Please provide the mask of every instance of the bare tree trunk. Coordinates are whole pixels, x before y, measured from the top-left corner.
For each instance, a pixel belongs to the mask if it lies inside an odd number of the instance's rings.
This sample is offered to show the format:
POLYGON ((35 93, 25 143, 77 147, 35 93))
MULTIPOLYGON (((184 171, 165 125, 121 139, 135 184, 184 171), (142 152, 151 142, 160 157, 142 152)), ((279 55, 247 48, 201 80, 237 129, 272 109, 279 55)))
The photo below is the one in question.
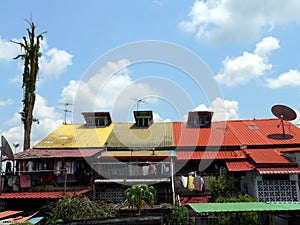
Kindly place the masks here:
POLYGON ((28 36, 28 40, 26 37, 22 37, 24 42, 13 42, 21 46, 24 51, 24 54, 19 55, 14 59, 20 58, 24 60, 23 84, 22 88, 24 89, 23 110, 21 113, 21 119, 24 124, 24 141, 23 150, 30 148, 31 138, 31 133, 32 123, 39 121, 33 117, 33 111, 35 103, 36 95, 35 90, 36 92, 36 84, 39 67, 39 58, 42 54, 39 52, 40 46, 40 42, 43 38, 42 34, 45 33, 44 32, 36 37, 35 32, 36 25, 31 21, 27 21, 31 27, 27 29, 28 36))

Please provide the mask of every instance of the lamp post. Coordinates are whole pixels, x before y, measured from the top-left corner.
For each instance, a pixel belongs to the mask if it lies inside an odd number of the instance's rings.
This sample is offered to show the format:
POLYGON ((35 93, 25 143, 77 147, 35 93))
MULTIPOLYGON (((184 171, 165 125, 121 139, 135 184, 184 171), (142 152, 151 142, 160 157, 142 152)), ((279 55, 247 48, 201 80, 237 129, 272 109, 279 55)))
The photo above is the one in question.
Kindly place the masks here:
MULTIPOLYGON (((14 153, 15 154, 16 154, 16 150, 19 146, 19 143, 17 142, 13 144, 13 145, 15 149, 13 150, 15 150, 14 153)), ((13 162, 13 174, 15 174, 15 159, 13 162)))

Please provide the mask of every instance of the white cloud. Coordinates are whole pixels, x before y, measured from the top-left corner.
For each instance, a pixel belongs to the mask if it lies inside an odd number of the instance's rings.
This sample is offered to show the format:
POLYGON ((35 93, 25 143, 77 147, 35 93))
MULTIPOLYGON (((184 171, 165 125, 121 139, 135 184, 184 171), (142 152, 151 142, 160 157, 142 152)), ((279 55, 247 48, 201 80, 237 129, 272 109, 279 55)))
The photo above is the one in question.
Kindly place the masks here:
POLYGON ((234 86, 238 85, 245 84, 251 80, 263 76, 267 72, 272 69, 272 64, 269 63, 269 56, 272 52, 280 47, 277 39, 272 37, 265 37, 261 42, 257 43, 256 48, 253 53, 243 52, 243 55, 237 57, 232 59, 226 58, 223 62, 223 67, 222 72, 217 74, 215 78, 219 83, 224 84, 228 86, 234 86))
MULTIPOLYGON (((53 131, 57 128, 63 123, 62 119, 62 114, 55 111, 55 108, 47 106, 47 102, 41 95, 36 95, 36 101, 33 114, 35 118, 39 119, 39 123, 33 123, 32 127, 31 140, 31 144, 32 146, 42 139, 46 137, 49 133, 53 131)), ((23 150, 23 128, 24 130, 23 124, 21 121, 20 113, 16 112, 13 117, 8 123, 11 127, 6 131, 2 133, 10 143, 14 143, 19 142, 20 146, 17 151, 23 150)), ((18 110, 22 112, 22 109, 18 110)))
POLYGON ((75 103, 74 107, 79 111, 113 111, 126 114, 122 110, 130 109, 135 103, 131 98, 139 99, 146 96, 157 94, 155 89, 144 83, 132 80, 130 76, 131 72, 127 67, 130 63, 128 60, 124 59, 116 62, 109 62, 97 72, 91 76, 85 75, 87 76, 86 80, 77 81, 71 80, 68 86, 64 88, 61 94, 61 102, 66 102, 75 103))
MULTIPOLYGON (((0 59, 7 60, 11 60, 17 56, 21 53, 20 48, 17 44, 11 42, 1 38, 1 35, 0 38, 0 59)), ((16 39, 15 41, 17 41, 16 39)))
POLYGON ((209 0, 205 1, 195 1, 189 13, 189 19, 181 22, 180 25, 182 29, 188 32, 195 33, 197 39, 204 39, 210 42, 218 43, 226 41, 243 40, 247 40, 257 38, 263 29, 273 29, 274 26, 292 22, 299 22, 300 16, 299 12, 300 8, 300 2, 296 0, 277 1, 271 0, 266 0, 262 1, 256 0, 209 0))
POLYGON ((0 100, 0 107, 12 104, 13 102, 13 100, 12 99, 8 99, 6 100, 0 100))
POLYGON ((279 42, 276 38, 272 37, 265 37, 260 42, 256 44, 256 48, 254 52, 255 55, 260 56, 268 60, 268 56, 275 50, 280 48, 279 42))
POLYGON ((59 50, 55 48, 50 48, 52 49, 45 49, 45 51, 40 59, 40 71, 44 76, 49 77, 59 77, 67 68, 67 67, 72 65, 72 55, 68 53, 64 50, 59 50))
MULTIPOLYGON (((44 38, 41 42, 40 47, 41 45, 40 52, 43 54, 39 60, 39 66, 41 75, 43 79, 47 77, 59 77, 67 68, 67 67, 72 65, 72 60, 73 56, 64 50, 60 50, 55 48, 48 49, 47 40, 44 38)), ((21 47, 17 44, 0 38, 0 59, 9 60, 13 60, 13 58, 21 54, 22 54, 21 47)), ((23 70, 23 62, 17 67, 23 70)), ((17 42, 22 42, 23 40, 12 39, 17 42)))
POLYGON ((214 114, 212 120, 213 121, 217 121, 232 120, 237 119, 239 118, 238 109, 239 111, 238 102, 234 100, 225 100, 220 98, 216 98, 212 103, 211 107, 208 107, 203 104, 200 105, 193 110, 196 111, 210 111, 214 112, 214 114))
POLYGON ((266 78, 266 82, 267 82, 266 86, 273 89, 280 88, 288 86, 292 87, 299 86, 300 84, 300 72, 296 70, 290 70, 287 72, 282 74, 277 78, 276 79, 272 78, 266 78))
POLYGON ((81 81, 70 80, 68 85, 64 87, 61 93, 61 99, 60 101, 64 103, 71 103, 73 102, 76 95, 77 89, 80 82, 81 81))
POLYGON ((163 5, 163 1, 159 0, 153 0, 153 3, 159 6, 162 6, 163 5))
POLYGON ((169 119, 164 119, 157 113, 153 112, 153 119, 154 123, 165 122, 171 122, 171 120, 169 119))

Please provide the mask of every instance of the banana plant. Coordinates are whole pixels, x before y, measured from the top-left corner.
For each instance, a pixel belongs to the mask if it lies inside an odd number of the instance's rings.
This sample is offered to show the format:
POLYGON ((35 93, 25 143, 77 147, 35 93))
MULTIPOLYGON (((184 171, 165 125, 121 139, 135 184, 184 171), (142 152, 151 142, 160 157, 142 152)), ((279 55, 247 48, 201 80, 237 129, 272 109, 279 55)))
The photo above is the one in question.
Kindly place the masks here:
POLYGON ((147 203, 152 207, 153 207, 155 199, 156 193, 156 191, 154 187, 143 184, 138 184, 140 185, 133 185, 132 187, 128 188, 124 191, 124 196, 129 203, 130 204, 134 206, 138 209, 138 215, 141 215, 141 209, 145 207, 147 203))

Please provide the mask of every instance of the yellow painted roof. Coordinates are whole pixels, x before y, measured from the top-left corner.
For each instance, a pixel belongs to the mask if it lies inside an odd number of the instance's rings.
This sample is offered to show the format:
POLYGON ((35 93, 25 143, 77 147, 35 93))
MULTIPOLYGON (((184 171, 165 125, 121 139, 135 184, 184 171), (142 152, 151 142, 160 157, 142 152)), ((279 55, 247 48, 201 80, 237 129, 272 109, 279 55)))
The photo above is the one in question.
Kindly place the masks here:
POLYGON ((34 146, 34 148, 84 148, 99 147, 103 147, 114 126, 113 124, 107 127, 88 127, 82 124, 67 124, 61 126, 54 131, 41 141, 34 146))

